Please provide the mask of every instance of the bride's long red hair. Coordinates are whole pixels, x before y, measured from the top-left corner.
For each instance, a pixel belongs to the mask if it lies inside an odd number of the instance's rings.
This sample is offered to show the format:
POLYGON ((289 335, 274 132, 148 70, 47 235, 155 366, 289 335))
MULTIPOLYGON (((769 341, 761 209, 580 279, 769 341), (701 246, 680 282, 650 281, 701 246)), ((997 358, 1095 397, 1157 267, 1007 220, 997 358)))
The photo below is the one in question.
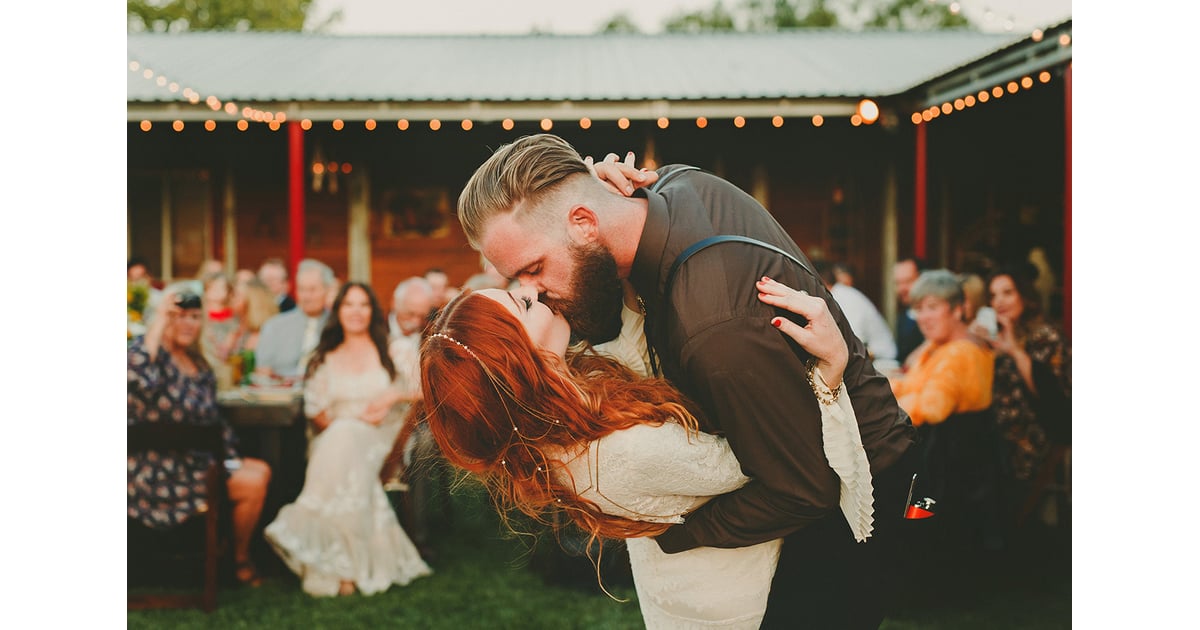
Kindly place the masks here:
MULTIPOLYGON (((492 299, 466 291, 441 310, 422 345, 420 355, 423 403, 415 417, 428 423, 432 435, 448 462, 475 475, 488 489, 502 516, 514 509, 553 527, 553 514, 561 511, 583 530, 596 538, 623 538, 658 535, 670 525, 636 521, 602 513, 595 504, 579 497, 570 485, 561 483, 554 472, 562 465, 563 454, 574 455, 587 444, 610 433, 639 424, 659 425, 675 421, 695 432, 697 422, 684 396, 663 379, 642 379, 616 362, 589 352, 575 354, 566 361, 537 347, 514 315, 492 299)), ((408 422, 398 443, 403 444, 416 422, 408 422)))

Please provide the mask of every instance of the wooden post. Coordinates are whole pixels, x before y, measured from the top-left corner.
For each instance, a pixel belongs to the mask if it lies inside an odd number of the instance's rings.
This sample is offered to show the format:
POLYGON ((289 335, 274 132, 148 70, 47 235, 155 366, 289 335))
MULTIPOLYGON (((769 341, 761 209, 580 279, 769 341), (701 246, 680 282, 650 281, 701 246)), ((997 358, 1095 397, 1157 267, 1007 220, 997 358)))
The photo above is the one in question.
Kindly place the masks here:
POLYGON ((349 177, 348 250, 348 280, 371 284, 371 265, 370 216, 370 178, 365 166, 355 167, 349 177))
POLYGON ((305 191, 304 146, 303 131, 299 121, 288 121, 288 151, 289 177, 288 181, 289 217, 289 241, 288 260, 289 276, 294 280, 299 262, 304 258, 305 230, 305 191))

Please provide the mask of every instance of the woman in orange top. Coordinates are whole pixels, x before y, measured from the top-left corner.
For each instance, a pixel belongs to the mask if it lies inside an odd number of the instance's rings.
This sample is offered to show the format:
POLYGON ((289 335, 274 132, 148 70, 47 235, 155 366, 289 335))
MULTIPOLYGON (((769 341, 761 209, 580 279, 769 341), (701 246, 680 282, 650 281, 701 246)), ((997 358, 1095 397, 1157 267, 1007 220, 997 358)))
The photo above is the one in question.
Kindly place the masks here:
POLYGON ((910 416, 914 426, 941 423, 953 414, 983 410, 991 406, 994 362, 992 352, 974 341, 968 333, 964 315, 964 295, 956 275, 945 269, 922 272, 909 293, 917 314, 917 325, 927 341, 914 352, 915 358, 909 361, 910 366, 905 375, 892 381, 893 390, 899 404, 910 416))

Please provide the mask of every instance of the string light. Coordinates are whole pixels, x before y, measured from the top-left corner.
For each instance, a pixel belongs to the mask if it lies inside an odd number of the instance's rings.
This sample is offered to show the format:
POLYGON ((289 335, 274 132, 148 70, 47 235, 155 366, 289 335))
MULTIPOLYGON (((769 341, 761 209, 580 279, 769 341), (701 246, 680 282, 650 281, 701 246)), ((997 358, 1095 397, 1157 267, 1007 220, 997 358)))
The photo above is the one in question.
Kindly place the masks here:
POLYGON ((621 130, 627 130, 630 126, 630 122, 628 118, 621 117, 617 122, 618 126, 621 130))
POLYGON ((502 125, 501 125, 504 130, 509 131, 513 129, 515 124, 513 120, 507 118, 502 121, 502 125))
POLYGON ((279 121, 273 120, 268 123, 268 128, 272 131, 277 131, 280 129, 281 125, 279 121))
POLYGON ((397 121, 397 128, 401 131, 406 131, 409 127, 409 121, 405 119, 401 119, 397 121))
MULTIPOLYGON (((981 90, 975 94, 969 94, 944 102, 940 105, 933 105, 920 112, 912 112, 911 119, 914 124, 929 121, 941 115, 946 115, 985 103, 994 98, 998 99, 1007 92, 1015 94, 1021 89, 1030 89, 1035 85, 1032 75, 1023 76, 1019 81, 1014 80, 1002 85, 995 86, 990 90, 981 90)), ((1044 84, 1051 80, 1052 76, 1050 70, 1042 70, 1037 75, 1038 81, 1044 84)), ((850 121, 855 124, 853 117, 850 121)))
POLYGON ((175 120, 172 124, 172 128, 177 132, 182 132, 184 128, 184 123, 180 120, 175 120))
POLYGON ((1060 35, 1058 40, 1060 45, 1065 47, 1071 43, 1071 35, 1064 33, 1060 35))
POLYGON ((463 119, 461 122, 461 128, 465 131, 470 131, 473 127, 473 121, 469 119, 463 119))
POLYGON ((344 122, 340 119, 336 119, 332 121, 332 126, 333 130, 337 131, 341 131, 344 127, 344 122))
POLYGON ((1031 35, 1031 40, 1035 42, 1040 42, 1044 37, 1044 33, 1042 29, 1035 29, 1031 35))
POLYGON ((697 117, 695 123, 698 128, 702 129, 707 127, 708 121, 706 117, 700 116, 702 117, 697 117))
POLYGON ((772 117, 772 125, 777 128, 783 127, 784 121, 782 116, 777 115, 772 117))
POLYGON ((553 122, 550 118, 545 118, 540 121, 540 127, 542 130, 547 132, 551 130, 553 126, 553 122))
POLYGON ((812 123, 814 127, 821 127, 824 123, 824 117, 819 114, 812 116, 812 123))
POLYGON ((311 129, 312 125, 312 121, 309 119, 304 119, 300 121, 300 126, 302 130, 307 131, 311 129))
POLYGON ((745 126, 746 122, 744 117, 740 116, 736 116, 733 121, 733 123, 736 128, 741 128, 745 126))
POLYGON ((857 127, 861 125, 863 121, 861 116, 858 114, 853 114, 850 118, 851 125, 857 127))
POLYGON ((858 104, 855 111, 862 121, 868 124, 872 124, 878 119, 880 112, 878 105, 872 99, 863 99, 858 104))
POLYGON ((150 131, 152 127, 152 123, 148 120, 142 120, 139 125, 141 130, 144 132, 150 131))
POLYGON ((660 117, 657 121, 657 126, 661 129, 667 129, 670 123, 668 118, 664 117, 660 117))
POLYGON ((591 127, 591 120, 586 117, 582 117, 579 122, 580 128, 586 130, 591 127))
POLYGON ((364 126, 367 131, 372 131, 376 129, 377 124, 374 119, 369 119, 364 122, 364 126))
POLYGON ((429 128, 433 131, 437 131, 441 128, 441 124, 440 120, 436 119, 429 120, 429 128))
POLYGON ((216 129, 216 122, 210 119, 205 121, 204 126, 207 131, 211 132, 216 129))
POLYGON ((247 130, 250 124, 244 119, 239 119, 236 124, 238 130, 243 132, 247 130))

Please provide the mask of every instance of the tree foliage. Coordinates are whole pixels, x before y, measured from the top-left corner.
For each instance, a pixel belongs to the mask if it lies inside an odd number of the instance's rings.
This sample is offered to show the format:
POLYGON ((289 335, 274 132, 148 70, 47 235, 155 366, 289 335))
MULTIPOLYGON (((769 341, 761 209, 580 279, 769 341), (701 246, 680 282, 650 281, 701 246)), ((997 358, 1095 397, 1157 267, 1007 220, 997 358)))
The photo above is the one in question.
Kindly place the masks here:
POLYGON ((621 12, 614 15, 605 22, 600 28, 600 32, 607 33, 639 33, 640 30, 628 12, 621 12))
POLYGON ((930 30, 967 27, 971 25, 968 19, 960 13, 952 13, 948 6, 938 3, 932 3, 927 0, 890 0, 879 4, 876 11, 865 23, 866 27, 894 30, 930 30))
MULTIPOLYGON (((127 0, 128 29, 132 32, 227 31, 303 31, 314 0, 127 0)), ((342 12, 339 8, 310 29, 316 31, 324 30, 341 19, 342 12)))
POLYGON ((663 23, 664 31, 689 33, 727 31, 764 32, 801 28, 875 28, 895 30, 923 30, 964 27, 971 27, 969 20, 960 13, 953 13, 945 3, 926 0, 741 0, 730 9, 721 0, 716 0, 710 8, 693 11, 676 12, 663 23))

